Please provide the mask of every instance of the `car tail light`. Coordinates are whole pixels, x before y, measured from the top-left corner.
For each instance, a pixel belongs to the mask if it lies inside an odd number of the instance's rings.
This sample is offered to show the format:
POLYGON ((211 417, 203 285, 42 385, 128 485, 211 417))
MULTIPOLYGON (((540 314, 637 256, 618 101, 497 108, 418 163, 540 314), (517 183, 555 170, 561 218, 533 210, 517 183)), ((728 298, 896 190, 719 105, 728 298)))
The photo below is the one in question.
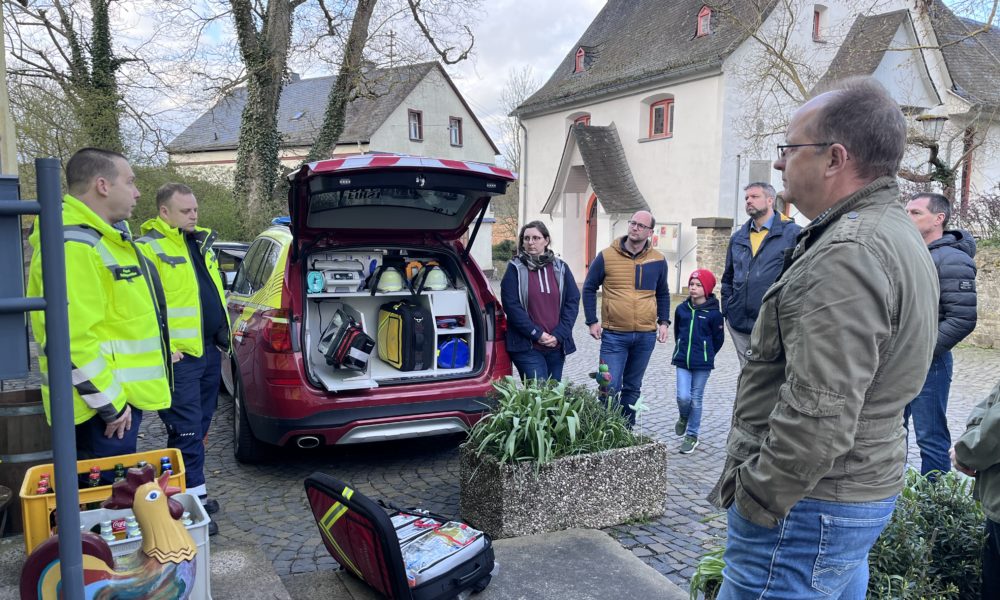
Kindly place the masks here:
POLYGON ((507 322, 505 314, 499 304, 494 304, 494 309, 493 309, 495 321, 495 340, 504 340, 507 327, 507 322))
POLYGON ((261 335, 264 342, 270 351, 278 353, 292 353, 292 347, 291 326, 288 311, 283 309, 266 310, 260 315, 264 321, 261 335))

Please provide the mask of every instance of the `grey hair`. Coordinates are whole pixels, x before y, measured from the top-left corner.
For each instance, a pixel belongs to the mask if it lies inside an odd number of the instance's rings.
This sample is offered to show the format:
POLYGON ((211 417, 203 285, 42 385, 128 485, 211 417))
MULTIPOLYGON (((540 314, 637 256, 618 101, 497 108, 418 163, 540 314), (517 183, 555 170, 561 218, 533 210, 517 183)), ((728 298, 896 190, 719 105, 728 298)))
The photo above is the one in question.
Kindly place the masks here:
POLYGON ((846 147, 855 163, 857 174, 863 178, 873 180, 882 176, 896 176, 906 147, 906 124, 905 119, 897 103, 880 83, 872 77, 853 77, 833 83, 826 91, 830 93, 830 98, 820 106, 817 116, 813 123, 813 133, 815 141, 839 143, 846 147))
POLYGON ((752 182, 743 188, 744 191, 747 191, 751 188, 760 188, 764 193, 768 197, 772 199, 776 198, 776 192, 773 186, 766 182, 752 182))

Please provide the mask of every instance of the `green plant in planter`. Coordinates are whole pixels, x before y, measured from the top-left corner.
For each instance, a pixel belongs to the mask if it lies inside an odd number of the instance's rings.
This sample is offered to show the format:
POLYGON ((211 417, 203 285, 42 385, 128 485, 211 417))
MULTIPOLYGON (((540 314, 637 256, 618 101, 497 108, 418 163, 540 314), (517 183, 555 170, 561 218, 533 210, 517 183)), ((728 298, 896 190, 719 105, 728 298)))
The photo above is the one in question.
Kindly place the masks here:
POLYGON ((610 399, 603 401, 599 400, 594 391, 583 386, 531 379, 524 382, 509 376, 494 383, 497 405, 493 412, 478 423, 471 431, 468 443, 477 456, 490 455, 502 463, 534 462, 536 471, 543 465, 561 457, 626 447, 644 443, 646 439, 635 435, 629 430, 627 421, 610 399))
POLYGON ((984 540, 984 513, 971 494, 972 480, 954 471, 939 476, 936 481, 930 481, 912 469, 907 471, 905 486, 898 499, 891 520, 870 553, 869 598, 920 599, 928 598, 955 599, 979 598, 981 577, 981 551, 984 540))

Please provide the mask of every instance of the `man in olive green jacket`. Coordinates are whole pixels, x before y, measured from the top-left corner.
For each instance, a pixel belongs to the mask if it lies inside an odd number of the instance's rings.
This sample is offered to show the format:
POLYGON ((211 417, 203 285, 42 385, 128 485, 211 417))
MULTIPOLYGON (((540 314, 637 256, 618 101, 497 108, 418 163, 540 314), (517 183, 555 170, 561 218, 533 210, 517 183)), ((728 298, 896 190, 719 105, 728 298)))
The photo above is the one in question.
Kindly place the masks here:
POLYGON ((722 600, 738 598, 864 598, 868 579, 867 554, 891 515, 896 496, 902 486, 905 457, 904 407, 919 390, 931 359, 936 335, 938 288, 936 272, 921 237, 903 210, 895 178, 906 143, 906 124, 900 109, 880 84, 869 78, 850 80, 804 104, 792 117, 775 168, 782 172, 786 199, 812 220, 786 255, 783 272, 766 293, 750 339, 750 352, 738 384, 724 470, 710 500, 729 511, 722 600))
POLYGON ((982 599, 1000 599, 1000 381, 988 397, 972 410, 967 423, 967 429, 952 448, 951 459, 956 469, 968 475, 976 477, 975 495, 980 501, 985 514, 987 539, 982 551, 982 599))

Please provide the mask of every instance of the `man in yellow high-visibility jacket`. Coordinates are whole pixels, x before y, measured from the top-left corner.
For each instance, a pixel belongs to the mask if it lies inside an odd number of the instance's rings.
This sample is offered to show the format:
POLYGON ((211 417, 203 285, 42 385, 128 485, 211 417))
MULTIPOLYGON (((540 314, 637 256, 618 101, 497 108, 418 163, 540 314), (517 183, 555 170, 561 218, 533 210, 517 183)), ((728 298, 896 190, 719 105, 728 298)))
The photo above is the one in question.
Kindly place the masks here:
MULTIPOLYGON (((80 459, 134 453, 143 410, 162 410, 170 407, 168 345, 156 293, 158 282, 125 228, 120 230, 112 225, 129 217, 139 196, 133 172, 126 158, 119 153, 85 147, 74 154, 66 165, 67 194, 63 200, 63 217, 74 413, 77 454, 80 459)), ((44 408, 51 424, 44 312, 31 312, 33 332, 41 350, 39 358, 44 408)), ((43 295, 39 230, 37 226, 28 239, 33 249, 29 275, 28 296, 43 295)))
MULTIPOLYGON (((155 266, 162 282, 167 304, 167 318, 174 373, 174 384, 171 408, 159 412, 168 432, 168 445, 181 451, 184 459, 187 493, 199 496, 208 513, 213 515, 219 508, 217 501, 209 498, 204 474, 205 440, 216 407, 221 375, 220 369, 221 353, 229 350, 229 327, 222 282, 217 259, 212 249, 216 234, 208 228, 198 227, 198 202, 191 189, 181 183, 167 183, 160 187, 156 197, 158 216, 141 225, 142 236, 137 240, 142 251, 155 266)), ((212 520, 209 527, 210 536, 216 534, 219 526, 212 520)))

